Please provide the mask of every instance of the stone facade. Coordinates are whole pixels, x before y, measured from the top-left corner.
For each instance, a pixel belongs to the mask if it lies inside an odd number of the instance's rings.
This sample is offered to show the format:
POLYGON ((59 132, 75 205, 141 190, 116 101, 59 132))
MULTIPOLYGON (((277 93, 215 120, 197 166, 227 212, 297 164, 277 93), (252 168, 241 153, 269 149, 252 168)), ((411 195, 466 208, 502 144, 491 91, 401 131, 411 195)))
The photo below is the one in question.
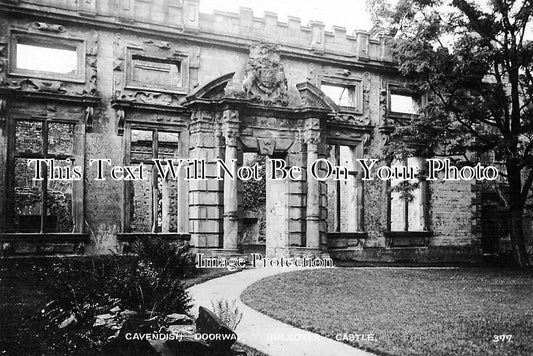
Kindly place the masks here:
POLYGON ((92 159, 107 158, 115 165, 134 165, 155 158, 185 158, 205 160, 207 177, 215 176, 216 159, 242 166, 244 152, 284 159, 288 167, 308 167, 320 157, 348 167, 349 179, 341 183, 320 181, 304 176, 304 181, 267 181, 264 213, 267 256, 327 253, 336 259, 385 260, 480 260, 482 232, 477 226, 480 203, 476 184, 462 182, 421 184, 418 219, 422 228, 411 231, 391 231, 391 219, 399 219, 391 209, 390 182, 362 180, 357 158, 379 158, 390 132, 403 116, 391 112, 391 94, 405 92, 387 51, 386 39, 376 33, 358 31, 351 35, 339 26, 329 30, 318 20, 305 25, 294 16, 281 23, 274 12, 256 18, 250 9, 241 8, 239 13, 198 13, 199 0, 146 1, 142 0, 112 1, 0 0, 0 208, 3 255, 124 252, 128 243, 137 237, 158 235, 187 242, 205 253, 234 254, 243 253, 244 217, 242 184, 237 180, 184 180, 184 172, 173 182, 157 177, 153 166, 146 166, 145 181, 98 180, 92 159), (48 216, 55 216, 48 203, 55 190, 47 183, 18 183, 14 168, 18 159, 54 157, 80 166, 83 179, 57 189, 61 206, 71 206, 72 229, 61 232, 48 216), (19 61, 23 45, 70 51, 76 66, 68 74, 24 67, 19 61), (56 123, 68 124, 63 135, 72 137, 73 147, 53 153, 50 149, 50 136, 56 123), (30 214, 17 210, 19 191, 34 185, 41 197, 30 214), (19 143, 41 147, 30 155, 16 148, 19 143), (34 219, 30 231, 22 232, 23 219, 34 219), (339 99, 326 96, 326 89, 339 94, 339 99), (36 123, 44 128, 38 131, 27 126, 36 123), (29 142, 46 138, 46 144, 29 142))

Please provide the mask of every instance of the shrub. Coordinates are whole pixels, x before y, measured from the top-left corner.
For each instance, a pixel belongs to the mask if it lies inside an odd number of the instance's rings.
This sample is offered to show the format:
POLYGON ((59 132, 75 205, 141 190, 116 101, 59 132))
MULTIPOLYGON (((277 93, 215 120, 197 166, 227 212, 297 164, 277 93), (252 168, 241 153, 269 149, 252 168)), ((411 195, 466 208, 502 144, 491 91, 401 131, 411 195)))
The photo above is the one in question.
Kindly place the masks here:
POLYGON ((89 343, 86 347, 99 349, 107 343, 108 334, 92 327, 96 315, 108 313, 112 309, 129 310, 144 314, 152 315, 156 314, 185 313, 190 309, 190 298, 179 280, 193 268, 193 257, 186 247, 178 246, 157 238, 152 240, 136 243, 134 249, 138 256, 96 258, 86 259, 58 259, 54 264, 52 280, 54 284, 56 298, 42 310, 42 316, 47 319, 49 327, 65 327, 72 340, 78 340, 77 344, 89 343))
POLYGON ((167 241, 161 238, 150 238, 136 241, 133 245, 132 251, 138 256, 140 260, 150 264, 154 268, 158 270, 160 274, 170 277, 182 278, 190 274, 194 269, 194 256, 190 253, 190 249, 188 245, 181 245, 167 241))

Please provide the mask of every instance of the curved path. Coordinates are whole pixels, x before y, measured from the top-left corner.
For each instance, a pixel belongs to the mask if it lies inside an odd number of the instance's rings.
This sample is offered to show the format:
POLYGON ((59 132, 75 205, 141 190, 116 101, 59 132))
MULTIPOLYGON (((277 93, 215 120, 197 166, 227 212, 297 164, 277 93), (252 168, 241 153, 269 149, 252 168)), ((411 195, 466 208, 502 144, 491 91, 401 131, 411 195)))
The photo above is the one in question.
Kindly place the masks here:
POLYGON ((298 270, 301 268, 254 268, 214 279, 191 287, 188 291, 193 299, 193 314, 197 314, 200 305, 211 309, 211 300, 225 299, 231 302, 236 299, 238 308, 244 315, 236 330, 240 342, 256 349, 270 356, 370 356, 374 354, 353 348, 348 345, 283 323, 267 316, 245 305, 240 298, 241 293, 251 284, 265 277, 285 272, 298 270))

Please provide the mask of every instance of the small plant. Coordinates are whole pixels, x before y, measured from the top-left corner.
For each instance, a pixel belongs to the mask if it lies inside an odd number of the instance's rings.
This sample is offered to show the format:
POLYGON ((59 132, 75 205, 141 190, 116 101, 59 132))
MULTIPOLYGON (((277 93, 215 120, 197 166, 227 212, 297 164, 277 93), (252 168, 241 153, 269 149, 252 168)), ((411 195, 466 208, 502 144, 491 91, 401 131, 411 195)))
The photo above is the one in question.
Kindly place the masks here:
POLYGON ((138 256, 140 260, 157 270, 159 274, 170 280, 177 279, 181 279, 194 271, 195 261, 195 257, 190 251, 189 245, 181 245, 174 242, 167 241, 159 237, 154 237, 149 239, 142 239, 134 243, 132 247, 134 253, 138 256))
POLYGON ((233 300, 231 304, 226 300, 222 299, 213 302, 212 300, 211 303, 213 312, 231 329, 234 331, 242 319, 243 314, 239 310, 236 304, 236 300, 233 300))

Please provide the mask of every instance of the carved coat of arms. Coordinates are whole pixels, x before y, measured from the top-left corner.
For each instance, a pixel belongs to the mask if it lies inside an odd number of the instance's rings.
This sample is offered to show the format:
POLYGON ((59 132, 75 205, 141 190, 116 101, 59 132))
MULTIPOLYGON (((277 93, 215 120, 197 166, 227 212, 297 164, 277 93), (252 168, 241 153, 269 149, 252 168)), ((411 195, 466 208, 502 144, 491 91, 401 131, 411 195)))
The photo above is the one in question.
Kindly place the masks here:
POLYGON ((250 54, 245 73, 245 78, 243 83, 243 87, 246 97, 262 99, 264 101, 276 101, 282 103, 286 103, 287 99, 287 81, 281 61, 278 48, 275 45, 262 43, 255 46, 250 49, 250 54))

